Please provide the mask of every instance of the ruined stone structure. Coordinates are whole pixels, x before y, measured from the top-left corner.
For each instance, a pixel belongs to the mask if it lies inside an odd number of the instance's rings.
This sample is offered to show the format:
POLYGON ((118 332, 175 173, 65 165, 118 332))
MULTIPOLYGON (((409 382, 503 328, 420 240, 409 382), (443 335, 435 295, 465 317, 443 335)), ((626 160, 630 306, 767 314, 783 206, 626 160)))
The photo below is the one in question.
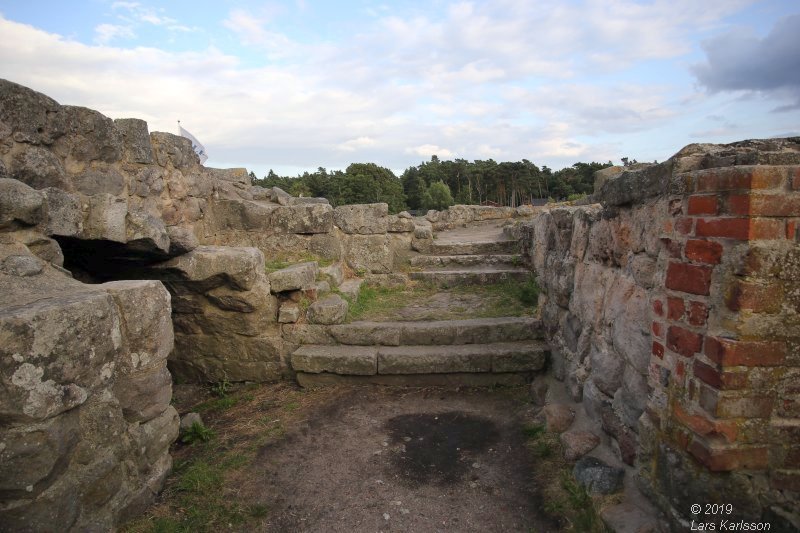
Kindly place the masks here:
POLYGON ((614 175, 593 196, 597 204, 546 209, 523 227, 522 238, 546 294, 542 317, 553 352, 553 372, 567 383, 572 396, 600 421, 605 432, 614 437, 621 459, 635 466, 649 495, 677 523, 690 524, 692 503, 710 502, 731 503, 735 509, 730 519, 765 520, 791 529, 800 511, 800 447, 800 388, 800 232, 800 139, 743 142, 725 146, 689 145, 665 163, 614 175))
POLYGON ((342 381, 391 384, 520 383, 546 370, 562 381, 611 439, 620 459, 635 469, 645 491, 675 524, 687 523, 691 503, 732 502, 738 517, 787 524, 797 520, 800 473, 800 389, 800 140, 751 141, 727 146, 690 145, 664 164, 603 172, 591 203, 535 209, 458 206, 422 217, 389 215, 386 204, 332 207, 323 199, 294 198, 279 190, 253 187, 244 169, 219 170, 201 167, 188 140, 166 133, 148 133, 146 122, 134 119, 111 120, 92 110, 62 105, 28 89, 0 79, 0 524, 13 530, 35 530, 54 523, 67 530, 106 529, 142 509, 160 488, 171 464, 167 449, 177 436, 178 416, 170 406, 171 376, 188 381, 270 381, 288 377, 308 386, 342 381), (541 317, 421 323, 343 323, 348 298, 357 298, 360 282, 405 283, 410 263, 413 277, 447 285, 527 278, 533 269, 542 287, 541 317), (462 244, 433 239, 436 232, 486 220, 509 220, 509 231, 498 241, 462 244), (265 270, 265 263, 287 259, 288 267, 265 270))

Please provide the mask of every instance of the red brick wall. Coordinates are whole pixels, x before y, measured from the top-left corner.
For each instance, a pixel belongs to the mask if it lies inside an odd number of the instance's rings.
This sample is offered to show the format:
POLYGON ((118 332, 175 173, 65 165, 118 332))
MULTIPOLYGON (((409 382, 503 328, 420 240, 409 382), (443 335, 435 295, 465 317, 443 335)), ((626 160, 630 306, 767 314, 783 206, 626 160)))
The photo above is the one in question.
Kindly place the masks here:
POLYGON ((800 166, 735 166, 688 173, 683 176, 686 193, 672 205, 681 204, 673 220, 664 225, 661 242, 664 246, 664 289, 653 298, 651 383, 656 390, 653 397, 666 398, 666 405, 652 401, 648 412, 673 446, 683 450, 710 471, 750 470, 765 473, 772 489, 800 491, 800 277, 800 166))

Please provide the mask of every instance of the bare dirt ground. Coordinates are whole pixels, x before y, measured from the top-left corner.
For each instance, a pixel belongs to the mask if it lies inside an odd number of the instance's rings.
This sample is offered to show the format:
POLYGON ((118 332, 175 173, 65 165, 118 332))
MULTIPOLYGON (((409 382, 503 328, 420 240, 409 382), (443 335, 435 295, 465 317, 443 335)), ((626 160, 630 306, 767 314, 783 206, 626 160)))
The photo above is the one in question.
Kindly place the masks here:
POLYGON ((531 455, 525 445, 518 413, 520 405, 506 394, 489 391, 406 390, 374 388, 353 390, 313 413, 306 423, 281 441, 264 447, 258 452, 259 472, 241 495, 261 502, 271 510, 262 531, 412 531, 419 532, 450 531, 550 531, 555 528, 537 512, 537 488, 533 481, 531 455))
POLYGON ((417 532, 536 532, 563 531, 563 522, 543 511, 537 458, 524 431, 534 419, 526 388, 468 389, 361 387, 305 390, 288 383, 243 387, 221 398, 210 395, 207 387, 177 385, 175 399, 178 411, 200 410, 214 437, 206 443, 176 444, 173 451, 176 467, 160 500, 146 515, 124 528, 127 532, 152 531, 378 532, 400 531, 417 532))

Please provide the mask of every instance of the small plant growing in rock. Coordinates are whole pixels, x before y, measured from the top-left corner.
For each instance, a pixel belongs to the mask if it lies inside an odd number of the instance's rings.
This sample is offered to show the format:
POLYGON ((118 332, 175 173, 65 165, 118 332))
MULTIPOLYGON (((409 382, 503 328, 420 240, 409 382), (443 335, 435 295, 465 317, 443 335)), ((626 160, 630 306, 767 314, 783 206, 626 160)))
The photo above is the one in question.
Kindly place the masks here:
POLYGON ((213 430, 195 421, 187 431, 186 431, 181 440, 185 444, 191 445, 197 442, 207 442, 212 439, 215 435, 213 430))
POLYGON ((223 398, 227 396, 231 389, 232 385, 227 379, 224 379, 211 386, 211 393, 218 397, 223 398))
POLYGON ((540 290, 535 277, 531 276, 526 282, 519 287, 519 299, 523 304, 532 306, 537 304, 540 290))

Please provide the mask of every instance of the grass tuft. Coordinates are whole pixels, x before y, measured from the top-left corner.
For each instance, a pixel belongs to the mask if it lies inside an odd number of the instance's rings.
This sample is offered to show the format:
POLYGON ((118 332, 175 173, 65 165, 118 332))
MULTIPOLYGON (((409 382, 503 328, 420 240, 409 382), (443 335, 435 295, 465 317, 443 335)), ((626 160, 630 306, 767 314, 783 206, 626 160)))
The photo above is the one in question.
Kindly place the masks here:
POLYGON ((572 477, 572 465, 563 459, 563 448, 556 433, 547 431, 543 424, 532 424, 523 427, 522 431, 527 439, 527 445, 536 461, 537 480, 542 488, 543 508, 544 512, 560 523, 562 531, 585 533, 608 533, 608 530, 596 510, 603 502, 602 498, 595 499, 580 485, 572 477))

